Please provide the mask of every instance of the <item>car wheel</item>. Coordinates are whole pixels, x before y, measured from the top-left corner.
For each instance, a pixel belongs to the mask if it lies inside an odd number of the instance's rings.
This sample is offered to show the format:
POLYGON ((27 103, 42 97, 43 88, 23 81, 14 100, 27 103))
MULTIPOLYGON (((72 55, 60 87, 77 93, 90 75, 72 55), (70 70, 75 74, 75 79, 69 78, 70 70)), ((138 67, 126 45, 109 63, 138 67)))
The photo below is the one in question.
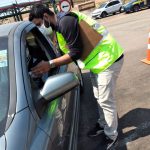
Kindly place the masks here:
POLYGON ((104 18, 108 15, 107 14, 106 12, 102 12, 101 17, 104 18))
POLYGON ((127 14, 128 14, 131 12, 129 11, 124 12, 127 14))
POLYGON ((133 8, 134 13, 135 12, 139 11, 140 7, 137 5, 136 4, 133 8))
POLYGON ((120 7, 119 12, 122 13, 123 11, 123 7, 120 7))
POLYGON ((113 15, 116 15, 116 12, 114 12, 113 15))

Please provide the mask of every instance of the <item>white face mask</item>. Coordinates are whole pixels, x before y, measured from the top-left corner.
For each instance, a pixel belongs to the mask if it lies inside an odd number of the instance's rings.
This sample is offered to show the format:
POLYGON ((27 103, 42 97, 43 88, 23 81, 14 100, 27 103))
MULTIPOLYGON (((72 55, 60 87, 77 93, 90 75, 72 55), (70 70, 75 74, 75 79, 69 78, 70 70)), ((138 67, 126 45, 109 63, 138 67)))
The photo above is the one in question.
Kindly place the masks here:
POLYGON ((52 31, 51 27, 47 28, 44 26, 44 24, 41 26, 37 28, 42 32, 40 33, 44 34, 46 36, 50 35, 51 33, 52 35, 52 31))
POLYGON ((44 34, 45 30, 45 28, 42 24, 42 26, 38 26, 38 28, 41 32, 42 33, 44 34))

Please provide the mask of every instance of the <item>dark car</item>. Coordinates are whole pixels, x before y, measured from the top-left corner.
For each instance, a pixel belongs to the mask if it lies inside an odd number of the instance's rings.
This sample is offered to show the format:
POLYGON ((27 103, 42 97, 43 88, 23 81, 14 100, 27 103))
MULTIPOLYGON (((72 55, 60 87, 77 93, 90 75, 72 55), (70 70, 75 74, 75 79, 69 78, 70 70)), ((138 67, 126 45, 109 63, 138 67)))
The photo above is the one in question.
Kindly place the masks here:
POLYGON ((132 0, 130 1, 126 4, 123 6, 124 11, 127 13, 131 12, 135 12, 139 11, 139 10, 144 8, 145 7, 150 7, 150 0, 144 0, 146 1, 142 0, 132 0))
POLYGON ((80 95, 80 90, 79 81, 81 81, 80 75, 80 71, 74 63, 53 69, 49 72, 38 77, 34 76, 31 72, 31 68, 33 67, 41 61, 56 58, 60 53, 54 49, 52 44, 46 38, 31 22, 19 22, 0 26, 0 150, 75 150, 77 147, 77 141, 80 95))

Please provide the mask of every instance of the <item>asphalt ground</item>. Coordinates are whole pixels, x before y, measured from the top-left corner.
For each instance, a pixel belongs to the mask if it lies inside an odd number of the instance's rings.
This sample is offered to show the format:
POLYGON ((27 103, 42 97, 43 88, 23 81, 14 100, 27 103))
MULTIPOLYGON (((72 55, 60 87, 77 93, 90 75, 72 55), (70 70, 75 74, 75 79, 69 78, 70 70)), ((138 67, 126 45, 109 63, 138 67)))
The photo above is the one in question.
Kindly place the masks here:
MULTIPOLYGON (((98 19, 97 21, 104 25, 112 34, 117 40, 121 44, 125 51, 124 64, 117 82, 116 93, 116 97, 118 106, 119 126, 119 141, 116 150, 150 150, 150 102, 150 65, 144 64, 140 60, 146 57, 146 53, 148 41, 148 35, 150 31, 150 8, 136 13, 126 14, 119 14, 102 19, 98 19)), ((87 133, 93 126, 96 122, 98 117, 97 105, 96 101, 93 96, 92 87, 88 71, 83 71, 84 76, 85 86, 84 93, 81 97, 80 122, 79 127, 78 150, 103 150, 102 137, 100 136, 92 139, 87 137, 87 133)))

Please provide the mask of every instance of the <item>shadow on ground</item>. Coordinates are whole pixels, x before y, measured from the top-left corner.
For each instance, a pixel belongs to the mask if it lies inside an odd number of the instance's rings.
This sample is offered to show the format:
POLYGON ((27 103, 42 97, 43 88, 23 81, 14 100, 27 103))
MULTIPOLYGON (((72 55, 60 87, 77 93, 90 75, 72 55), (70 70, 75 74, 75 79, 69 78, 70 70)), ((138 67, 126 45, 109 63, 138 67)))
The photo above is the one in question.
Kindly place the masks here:
MULTIPOLYGON (((83 78, 84 76, 85 86, 84 93, 81 97, 80 117, 79 129, 78 144, 78 150, 104 150, 102 143, 102 138, 99 136, 95 138, 88 138, 87 133, 93 127, 96 122, 98 118, 98 112, 97 103, 93 95, 93 92, 91 83, 89 73, 84 73, 83 78)), ((146 137, 144 136, 150 135, 150 116, 149 118, 150 113, 150 109, 140 108, 138 108, 131 111, 130 111, 119 119, 119 141, 117 146, 114 150, 127 150, 127 148, 126 144, 129 142, 135 141, 137 139, 141 137, 146 137)))
POLYGON ((92 139, 87 137, 87 132, 93 127, 97 120, 98 116, 98 112, 97 103, 93 95, 93 92, 91 83, 89 73, 84 73, 83 77, 84 79, 84 83, 85 89, 84 87, 84 92, 81 97, 80 112, 80 119, 79 128, 78 145, 78 150, 94 150, 97 146, 99 144, 99 140, 101 139, 92 139))
POLYGON ((137 140, 139 138, 144 137, 150 135, 150 116, 149 118, 150 113, 150 109, 141 108, 137 108, 129 112, 123 116, 119 119, 119 142, 117 148, 118 149, 125 150, 127 149, 126 145, 129 141, 130 142, 137 140))

